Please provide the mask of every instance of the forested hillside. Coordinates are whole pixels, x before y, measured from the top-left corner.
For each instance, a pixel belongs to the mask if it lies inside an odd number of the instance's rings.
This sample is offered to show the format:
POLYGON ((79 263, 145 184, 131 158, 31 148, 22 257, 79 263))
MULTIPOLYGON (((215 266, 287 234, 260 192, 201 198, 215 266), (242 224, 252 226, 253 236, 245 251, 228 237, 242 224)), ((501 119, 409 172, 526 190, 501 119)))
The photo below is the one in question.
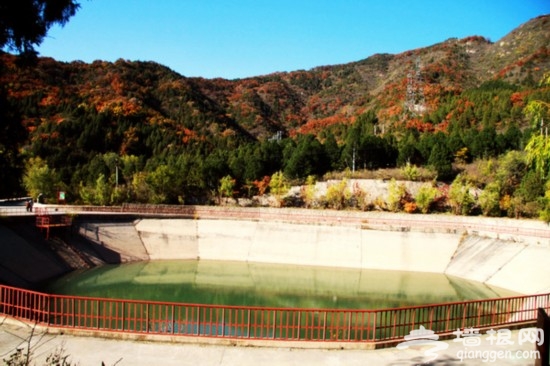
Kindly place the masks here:
POLYGON ((480 36, 447 40, 435 45, 394 55, 378 54, 357 62, 235 80, 188 78, 156 63, 119 60, 113 63, 98 61, 88 64, 81 62, 63 63, 47 58, 21 58, 5 53, 0 55, 0 117, 3 121, 0 158, 3 179, 0 196, 43 193, 47 199, 54 200, 57 190, 66 191, 68 201, 101 204, 116 204, 124 202, 187 203, 213 203, 220 195, 246 197, 264 193, 273 175, 297 182, 321 178, 329 172, 370 170, 384 168, 408 169, 410 179, 419 179, 409 170, 423 167, 432 172, 426 176, 450 183, 458 177, 465 184, 483 191, 492 180, 486 180, 512 159, 516 175, 495 190, 498 209, 487 213, 479 202, 471 205, 489 215, 533 216, 543 208, 546 176, 534 175, 535 168, 524 149, 533 136, 541 132, 540 119, 550 121, 547 108, 535 116, 524 109, 533 101, 550 102, 550 87, 541 81, 550 69, 550 16, 541 16, 522 25, 494 43, 480 36), (503 203, 503 198, 513 202, 515 196, 521 206, 503 203), (515 192, 522 187, 529 192, 520 197, 515 192), (512 150, 520 154, 511 158, 512 150))

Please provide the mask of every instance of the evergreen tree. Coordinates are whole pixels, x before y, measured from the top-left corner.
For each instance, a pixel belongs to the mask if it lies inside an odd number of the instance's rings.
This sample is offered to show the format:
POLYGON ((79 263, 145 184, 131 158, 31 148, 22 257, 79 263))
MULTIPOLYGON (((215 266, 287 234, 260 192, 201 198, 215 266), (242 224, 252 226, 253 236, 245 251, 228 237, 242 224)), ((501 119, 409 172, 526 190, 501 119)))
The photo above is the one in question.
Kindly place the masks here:
POLYGON ((416 147, 418 143, 417 135, 409 131, 404 138, 398 143, 398 149, 397 166, 403 166, 409 163, 415 165, 423 165, 424 161, 419 150, 416 147))
POLYGON ((341 168, 340 161, 341 152, 335 137, 333 133, 328 133, 326 137, 325 141, 323 145, 325 151, 325 155, 327 159, 327 170, 337 170, 341 168))
POLYGON ((479 132, 474 132, 474 137, 471 146, 468 147, 474 157, 483 158, 493 157, 497 156, 499 152, 497 144, 497 134, 495 129, 493 126, 484 128, 479 132))
POLYGON ((446 143, 447 142, 445 137, 442 133, 438 133, 434 140, 434 144, 428 159, 428 165, 432 167, 437 173, 437 178, 440 180, 447 180, 452 178, 452 166, 453 156, 446 143))
POLYGON ((63 26, 68 22, 69 18, 75 14, 80 5, 75 0, 19 0, 17 1, 3 1, 0 5, 0 49, 6 48, 27 54, 34 53, 34 47, 40 44, 51 27, 56 24, 63 26))
POLYGON ((289 159, 285 163, 284 171, 286 176, 293 178, 304 178, 310 175, 323 175, 329 168, 326 164, 327 161, 323 147, 317 139, 312 135, 306 135, 299 138, 297 145, 289 159))
POLYGON ((5 94, 5 90, 0 90, 0 170, 2 173, 2 182, 0 185, 0 198, 5 197, 12 197, 22 195, 23 191, 21 188, 21 178, 24 168, 23 160, 19 152, 22 145, 26 137, 26 132, 14 107, 8 100, 5 94))
POLYGON ((279 141, 265 141, 260 144, 261 165, 262 171, 259 177, 266 176, 270 176, 277 171, 281 170, 283 167, 283 144, 279 141))

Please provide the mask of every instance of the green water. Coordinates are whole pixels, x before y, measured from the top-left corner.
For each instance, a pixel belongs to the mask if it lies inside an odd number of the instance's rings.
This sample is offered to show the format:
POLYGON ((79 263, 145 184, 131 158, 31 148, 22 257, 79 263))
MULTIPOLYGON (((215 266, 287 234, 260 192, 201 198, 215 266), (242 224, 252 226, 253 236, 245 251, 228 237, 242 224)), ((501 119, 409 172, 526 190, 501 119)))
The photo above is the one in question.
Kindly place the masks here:
POLYGON ((441 274, 395 271, 349 269, 257 263, 195 260, 156 261, 104 266, 84 271, 74 272, 47 285, 44 290, 51 293, 113 298, 206 304, 335 309, 373 309, 511 296, 516 294, 502 289, 490 287, 480 283, 441 274))

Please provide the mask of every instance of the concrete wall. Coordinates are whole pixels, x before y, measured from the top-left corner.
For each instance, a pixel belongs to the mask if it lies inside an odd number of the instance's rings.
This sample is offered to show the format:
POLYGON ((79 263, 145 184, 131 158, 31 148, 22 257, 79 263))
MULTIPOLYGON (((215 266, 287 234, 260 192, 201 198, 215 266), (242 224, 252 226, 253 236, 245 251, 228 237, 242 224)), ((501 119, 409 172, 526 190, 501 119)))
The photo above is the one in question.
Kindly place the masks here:
POLYGON ((537 293, 550 291, 550 268, 543 259, 550 254, 550 248, 542 245, 463 233, 372 230, 356 226, 333 226, 280 222, 258 221, 167 219, 142 219, 135 227, 151 259, 196 259, 279 263, 290 264, 442 273, 473 280, 521 293, 537 293))
POLYGON ((365 230, 358 227, 313 225, 257 221, 211 220, 159 219, 143 219, 136 224, 136 229, 151 259, 201 259, 276 263, 355 268, 362 268, 442 273, 456 250, 460 238, 455 234, 365 230))
POLYGON ((48 243, 41 239, 39 232, 34 232, 26 229, 27 227, 25 223, 20 221, 11 222, 9 226, 4 225, 0 225, 0 282, 25 288, 32 288, 37 284, 46 278, 50 278, 61 275, 70 270, 70 266, 64 262, 50 250, 48 243))
MULTIPOLYGON (((548 229, 542 222, 501 219, 470 218, 428 215, 395 215, 391 214, 317 211, 260 211, 257 219, 204 218, 198 219, 101 216, 80 216, 67 240, 81 256, 92 257, 94 263, 112 263, 170 259, 199 259, 274 263, 351 268, 443 273, 526 294, 550 292, 550 267, 545 263, 550 253, 550 244, 545 235, 548 229), (492 231, 467 230, 469 226, 480 222, 492 231), (538 233, 536 237, 525 237, 526 229, 538 233), (361 220, 348 220, 360 214, 361 220), (327 225, 326 217, 334 218, 327 225), (319 216, 319 222, 310 219, 319 216), (451 225, 456 220, 456 229, 451 225)), ((26 223, 15 221, 0 225, 0 281, 25 287, 64 273, 74 268, 50 248, 52 244, 39 239, 41 235, 30 220, 26 223)))

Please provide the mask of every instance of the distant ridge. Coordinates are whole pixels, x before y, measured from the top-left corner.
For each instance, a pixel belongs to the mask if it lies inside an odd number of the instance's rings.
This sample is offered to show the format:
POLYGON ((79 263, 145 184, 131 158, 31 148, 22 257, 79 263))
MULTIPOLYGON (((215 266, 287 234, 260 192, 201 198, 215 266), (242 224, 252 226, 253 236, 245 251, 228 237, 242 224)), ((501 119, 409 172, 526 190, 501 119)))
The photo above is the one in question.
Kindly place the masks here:
POLYGON ((153 120, 168 119, 177 124, 186 119, 182 133, 188 135, 211 133, 238 134, 265 140, 280 131, 290 135, 301 132, 318 131, 328 125, 351 122, 359 115, 369 109, 375 109, 381 119, 390 118, 393 113, 399 113, 405 100, 407 75, 418 62, 424 85, 425 104, 429 110, 435 109, 442 96, 476 86, 487 81, 497 79, 516 84, 522 84, 539 80, 543 72, 550 69, 550 16, 544 15, 533 19, 520 26, 501 39, 493 43, 481 36, 474 36, 461 39, 450 39, 434 45, 397 54, 376 54, 363 60, 335 66, 320 66, 307 71, 302 70, 234 80, 194 78, 184 77, 161 65, 151 62, 129 62, 121 59, 114 63, 98 61, 88 64, 80 62, 62 63, 49 58, 39 58, 33 70, 19 68, 13 56, 5 54, 1 57, 6 65, 0 79, 12 96, 41 95, 38 106, 55 115, 55 108, 71 102, 67 99, 76 97, 79 104, 99 110, 113 109, 118 114, 138 114, 153 120))

